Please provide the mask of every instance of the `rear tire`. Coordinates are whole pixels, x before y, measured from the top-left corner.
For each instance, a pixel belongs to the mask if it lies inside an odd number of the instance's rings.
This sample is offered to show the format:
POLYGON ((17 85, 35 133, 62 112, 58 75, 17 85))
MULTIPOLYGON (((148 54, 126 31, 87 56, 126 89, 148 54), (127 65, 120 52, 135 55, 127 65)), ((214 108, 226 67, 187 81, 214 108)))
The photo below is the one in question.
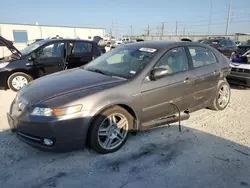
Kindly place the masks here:
POLYGON ((100 113, 94 120, 90 128, 87 139, 90 147, 97 152, 103 154, 111 153, 116 151, 120 149, 125 143, 127 139, 129 131, 132 128, 133 124, 134 117, 128 112, 123 108, 119 106, 115 106, 113 107, 108 109, 100 113), (119 129, 119 126, 123 128, 119 129), (117 123, 112 123, 115 122, 117 123))
POLYGON ((230 86, 226 80, 220 80, 218 84, 216 94, 213 100, 212 104, 209 108, 216 111, 220 111, 225 109, 228 105, 230 101, 231 93, 230 86))
POLYGON ((33 78, 29 75, 22 72, 17 72, 12 74, 11 74, 8 79, 7 82, 8 87, 13 91, 16 92, 18 91, 23 87, 33 80, 33 78))

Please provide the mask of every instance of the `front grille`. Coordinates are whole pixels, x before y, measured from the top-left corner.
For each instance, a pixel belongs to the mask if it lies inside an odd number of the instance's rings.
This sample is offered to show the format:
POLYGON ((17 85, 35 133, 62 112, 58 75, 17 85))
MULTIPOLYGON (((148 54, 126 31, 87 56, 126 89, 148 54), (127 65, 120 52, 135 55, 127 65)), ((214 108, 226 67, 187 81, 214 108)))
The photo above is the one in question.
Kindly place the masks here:
POLYGON ((231 71, 233 72, 246 73, 250 73, 250 70, 249 69, 237 68, 232 68, 231 71))

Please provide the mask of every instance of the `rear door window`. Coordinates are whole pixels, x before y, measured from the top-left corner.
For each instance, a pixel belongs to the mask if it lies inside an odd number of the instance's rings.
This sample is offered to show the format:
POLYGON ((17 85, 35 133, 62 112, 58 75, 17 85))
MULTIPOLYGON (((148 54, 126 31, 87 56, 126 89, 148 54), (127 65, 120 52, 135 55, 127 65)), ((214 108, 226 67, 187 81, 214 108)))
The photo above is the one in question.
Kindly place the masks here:
POLYGON ((92 52, 92 44, 88 42, 76 42, 73 48, 73 53, 87 53, 92 52))
POLYGON ((202 47, 190 46, 188 48, 192 58, 193 66, 195 68, 201 67, 216 63, 217 61, 214 54, 213 53, 210 49, 202 47))

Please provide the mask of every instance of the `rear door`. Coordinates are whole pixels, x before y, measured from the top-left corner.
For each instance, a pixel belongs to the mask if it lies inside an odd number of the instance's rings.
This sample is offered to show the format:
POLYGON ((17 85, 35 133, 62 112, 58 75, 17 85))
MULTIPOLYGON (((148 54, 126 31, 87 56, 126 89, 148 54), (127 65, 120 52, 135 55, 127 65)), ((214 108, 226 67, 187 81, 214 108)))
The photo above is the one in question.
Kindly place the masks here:
POLYGON ((68 61, 68 68, 75 68, 86 64, 90 62, 93 58, 93 44, 91 42, 85 41, 79 41, 75 42, 73 47, 72 52, 69 56, 68 61))
POLYGON ((194 77, 194 85, 195 83, 194 92, 195 106, 198 106, 203 104, 208 101, 212 97, 216 90, 217 84, 220 78, 220 68, 217 60, 215 56, 212 51, 208 48, 191 45, 187 47, 189 53, 189 57, 192 63, 192 68, 191 73, 194 77))
POLYGON ((36 59, 34 60, 34 64, 37 69, 41 69, 45 71, 44 72, 45 75, 60 71, 64 69, 65 59, 65 43, 63 42, 54 42, 44 46, 36 52, 36 59))
POLYGON ((141 121, 144 123, 153 119, 157 119, 163 117, 175 114, 176 110, 172 103, 173 102, 178 105, 181 111, 188 109, 194 100, 194 96, 192 75, 189 72, 189 66, 188 61, 184 47, 178 47, 172 49, 165 53, 165 54, 153 68, 168 68, 169 74, 162 78, 155 81, 150 80, 147 76, 142 83, 141 97, 142 103, 142 114, 141 121))

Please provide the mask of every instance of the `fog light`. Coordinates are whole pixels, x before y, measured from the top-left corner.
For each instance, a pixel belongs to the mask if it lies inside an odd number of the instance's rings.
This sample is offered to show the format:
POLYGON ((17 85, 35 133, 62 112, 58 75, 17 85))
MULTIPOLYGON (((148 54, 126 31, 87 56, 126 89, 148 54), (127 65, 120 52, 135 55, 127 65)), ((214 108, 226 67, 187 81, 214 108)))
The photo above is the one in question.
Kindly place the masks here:
POLYGON ((43 138, 43 143, 48 146, 52 146, 53 145, 53 141, 49 139, 45 138, 44 140, 43 138))

